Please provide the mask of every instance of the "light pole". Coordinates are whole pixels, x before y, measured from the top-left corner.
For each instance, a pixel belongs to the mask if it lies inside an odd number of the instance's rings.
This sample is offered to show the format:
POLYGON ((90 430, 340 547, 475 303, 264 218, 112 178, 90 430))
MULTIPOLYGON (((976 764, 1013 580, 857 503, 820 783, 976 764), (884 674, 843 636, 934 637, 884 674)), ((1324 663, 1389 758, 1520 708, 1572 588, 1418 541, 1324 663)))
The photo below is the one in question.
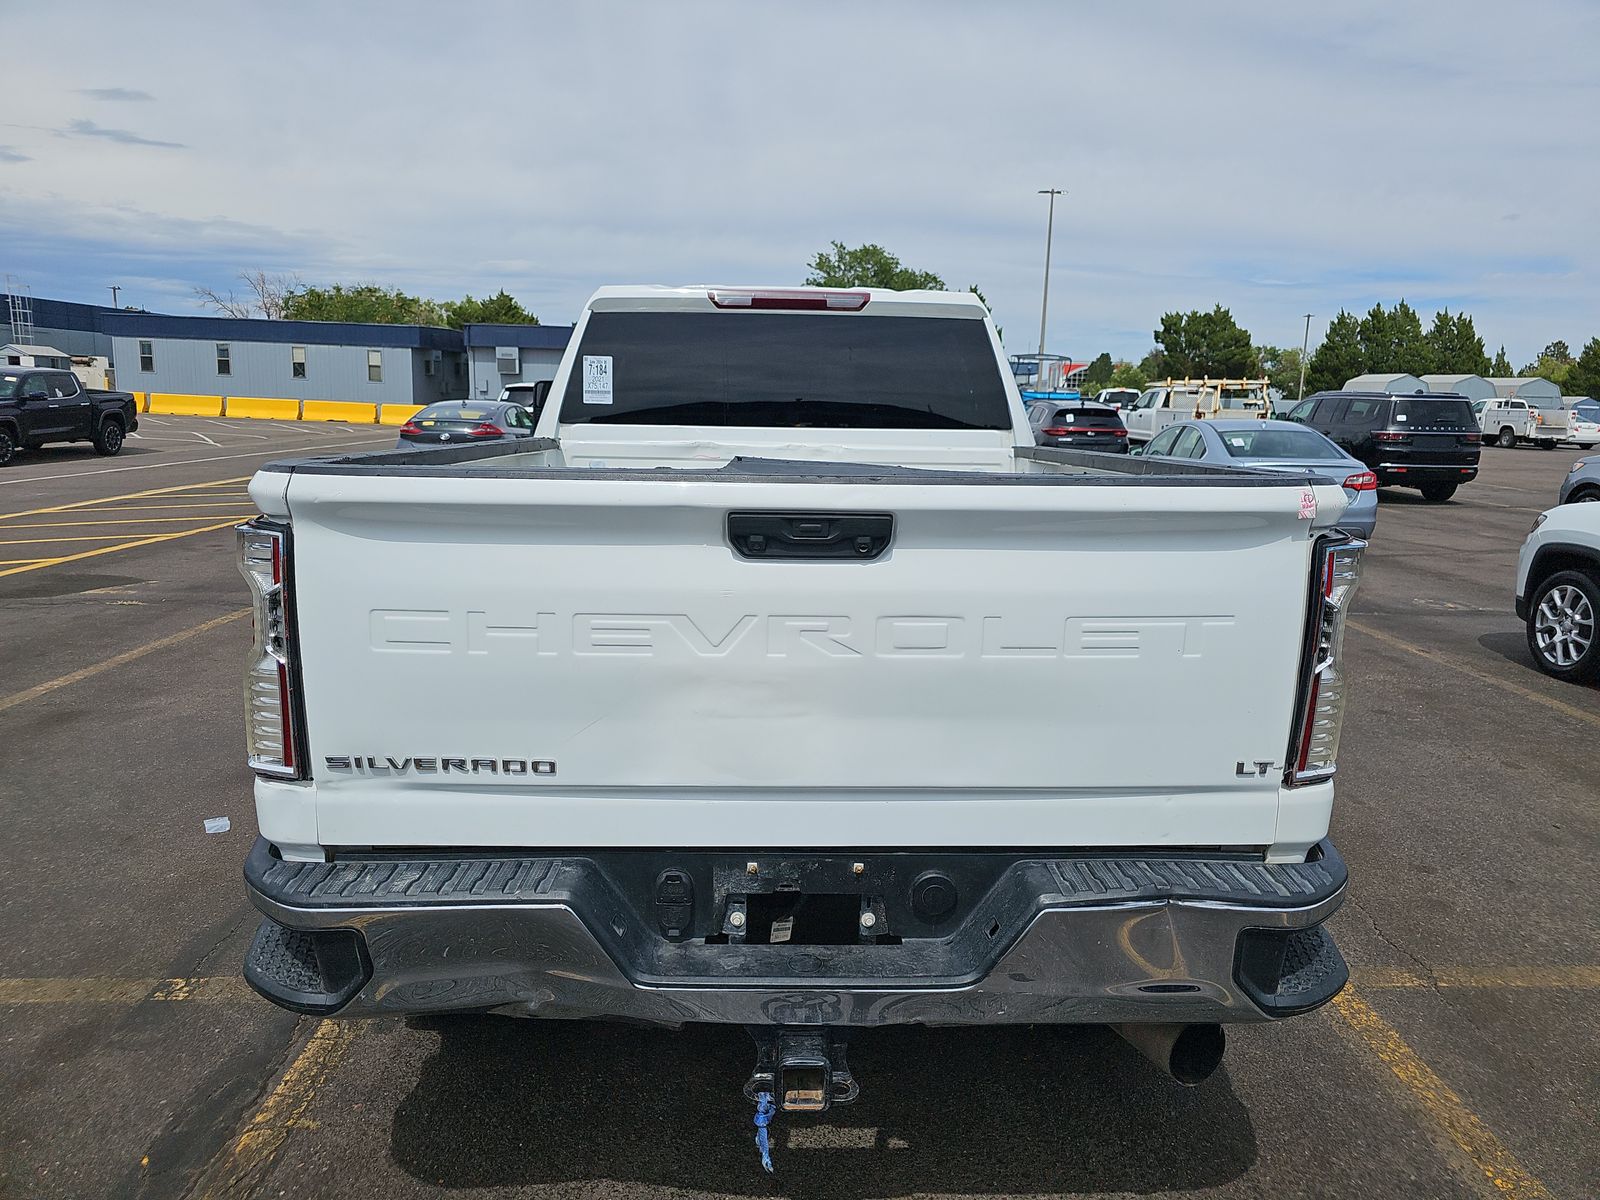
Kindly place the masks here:
POLYGON ((1040 332, 1038 352, 1039 356, 1038 377, 1041 386, 1044 381, 1044 360, 1051 249, 1053 234, 1053 209, 1055 196, 1066 194, 1062 189, 1039 189, 1038 193, 1050 196, 1047 223, 1047 239, 1045 260, 1040 332))
POLYGON ((117 307, 118 293, 120 290, 120 285, 107 285, 112 294, 112 307, 117 307))
POLYGON ((1297 398, 1297 403, 1303 399, 1306 365, 1306 356, 1308 348, 1309 334, 1309 323, 1313 315, 1308 313, 1305 317, 1305 330, 1303 338, 1302 354, 1299 383, 1297 398))

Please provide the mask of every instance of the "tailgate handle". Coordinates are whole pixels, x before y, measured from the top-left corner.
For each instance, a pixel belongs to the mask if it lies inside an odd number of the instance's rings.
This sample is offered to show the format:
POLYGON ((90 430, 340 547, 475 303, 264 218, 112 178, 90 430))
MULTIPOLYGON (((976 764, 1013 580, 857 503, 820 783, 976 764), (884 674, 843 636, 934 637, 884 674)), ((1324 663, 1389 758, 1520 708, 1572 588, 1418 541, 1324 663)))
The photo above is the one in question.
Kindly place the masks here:
POLYGON ((880 557, 892 542, 894 521, 893 514, 790 512, 746 512, 728 512, 727 527, 729 541, 736 553, 746 559, 847 559, 870 561, 880 557))

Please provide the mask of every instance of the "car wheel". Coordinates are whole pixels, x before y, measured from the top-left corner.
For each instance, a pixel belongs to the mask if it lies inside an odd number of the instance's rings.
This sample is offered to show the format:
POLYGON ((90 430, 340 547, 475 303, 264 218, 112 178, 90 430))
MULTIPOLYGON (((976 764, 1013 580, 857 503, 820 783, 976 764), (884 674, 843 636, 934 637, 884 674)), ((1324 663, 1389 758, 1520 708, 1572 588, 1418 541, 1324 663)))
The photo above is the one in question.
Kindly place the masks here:
POLYGON ((1583 571, 1565 570, 1553 574, 1538 587, 1529 606, 1527 633, 1529 649, 1541 670, 1556 678, 1573 682, 1588 682, 1600 676, 1600 637, 1596 634, 1600 619, 1600 579, 1583 571))
POLYGON ((94 439, 94 447, 97 453, 103 456, 113 456, 119 453, 124 443, 124 432, 121 423, 115 419, 107 419, 101 425, 94 439))
POLYGON ((1543 439, 1538 442, 1541 449, 1546 450, 1555 450, 1558 444, 1552 439, 1543 439))
POLYGON ((9 431, 0 428, 0 466, 5 466, 12 460, 16 449, 16 443, 9 431))
POLYGON ((1583 488, 1569 497, 1566 503, 1600 502, 1600 488, 1583 488))
POLYGON ((1447 501, 1455 494, 1458 485, 1453 482, 1437 482, 1420 485, 1420 491, 1424 499, 1432 503, 1442 503, 1447 501))
POLYGON ((1514 448, 1517 443, 1517 438, 1515 432, 1509 427, 1505 427, 1500 430, 1497 439, 1497 445, 1502 448, 1514 448))

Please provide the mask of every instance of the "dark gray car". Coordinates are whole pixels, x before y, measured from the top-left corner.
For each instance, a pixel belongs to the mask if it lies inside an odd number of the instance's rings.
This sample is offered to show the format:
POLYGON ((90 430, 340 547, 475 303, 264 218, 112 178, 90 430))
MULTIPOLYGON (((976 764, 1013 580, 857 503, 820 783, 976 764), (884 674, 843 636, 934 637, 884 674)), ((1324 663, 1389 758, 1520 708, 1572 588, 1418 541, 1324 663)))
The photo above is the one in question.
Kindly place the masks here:
POLYGON ((429 405, 417 413, 400 428, 398 449, 533 437, 535 423, 533 414, 520 403, 496 401, 452 401, 429 405))
POLYGON ((1600 454, 1579 459, 1571 467, 1560 488, 1557 504, 1600 501, 1600 454))

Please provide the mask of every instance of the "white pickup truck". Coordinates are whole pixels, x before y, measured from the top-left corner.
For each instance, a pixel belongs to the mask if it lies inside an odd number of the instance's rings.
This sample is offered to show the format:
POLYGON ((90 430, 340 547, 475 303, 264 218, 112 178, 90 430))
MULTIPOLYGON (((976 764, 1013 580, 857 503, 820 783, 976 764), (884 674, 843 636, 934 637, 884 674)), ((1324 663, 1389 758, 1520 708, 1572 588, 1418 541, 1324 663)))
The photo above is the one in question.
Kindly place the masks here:
POLYGON ((1180 421, 1214 417, 1267 418, 1271 413, 1267 378, 1257 379, 1200 379, 1168 380, 1148 388, 1121 413, 1132 444, 1147 443, 1170 425, 1180 421))
POLYGON ((747 1025, 758 1043, 747 1095, 764 1109, 820 1109, 855 1097, 844 1034, 884 1024, 1110 1023, 1183 1083, 1205 1078, 1222 1053, 1221 1026, 1315 1009, 1342 988, 1348 972, 1323 924, 1343 900, 1347 872, 1327 837, 1345 687, 1339 647, 1364 544, 1338 530, 1344 490, 1255 471, 1035 447, 1008 364, 982 303, 966 293, 604 287, 583 311, 533 441, 285 460, 262 469, 250 486, 261 516, 240 528, 242 568, 255 596, 256 640, 247 668, 248 741, 260 835, 244 867, 249 895, 265 915, 244 967, 249 983, 280 1006, 339 1017, 456 1012, 747 1025), (1159 734, 1149 750, 1120 717, 1137 703, 1159 734))
POLYGON ((1542 406, 1517 397, 1501 397, 1475 402, 1473 406, 1482 430, 1485 444, 1493 444, 1503 448, 1512 448, 1522 443, 1532 443, 1551 451, 1571 434, 1568 410, 1556 401, 1542 406))

